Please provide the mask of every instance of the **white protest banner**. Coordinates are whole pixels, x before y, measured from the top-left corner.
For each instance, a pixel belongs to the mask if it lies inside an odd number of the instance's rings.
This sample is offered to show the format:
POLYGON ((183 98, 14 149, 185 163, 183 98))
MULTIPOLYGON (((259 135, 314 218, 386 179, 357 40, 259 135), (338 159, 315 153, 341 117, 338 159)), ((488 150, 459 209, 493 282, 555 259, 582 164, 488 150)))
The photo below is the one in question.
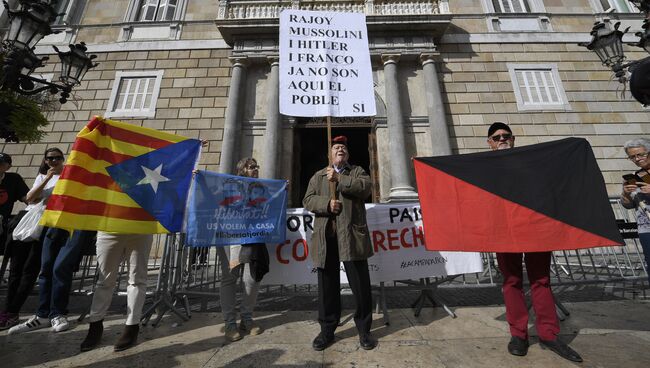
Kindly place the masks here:
MULTIPOLYGON (((373 248, 375 255, 368 259, 370 279, 375 284, 379 282, 461 274, 465 273, 482 272, 483 268, 480 253, 426 251, 424 244, 424 235, 419 203, 407 203, 403 204, 367 204, 367 219, 373 248)), ((290 209, 287 214, 287 240, 281 245, 267 245, 271 260, 270 271, 263 279, 263 284, 317 284, 316 273, 309 252, 309 242, 311 238, 314 215, 303 209, 290 209)), ((341 283, 347 283, 347 278, 341 265, 341 283)))
POLYGON ((280 112, 285 115, 306 117, 321 116, 374 116, 376 112, 373 81, 368 44, 367 28, 364 14, 355 13, 306 11, 286 9, 280 15, 280 58, 279 75, 280 97, 280 112))

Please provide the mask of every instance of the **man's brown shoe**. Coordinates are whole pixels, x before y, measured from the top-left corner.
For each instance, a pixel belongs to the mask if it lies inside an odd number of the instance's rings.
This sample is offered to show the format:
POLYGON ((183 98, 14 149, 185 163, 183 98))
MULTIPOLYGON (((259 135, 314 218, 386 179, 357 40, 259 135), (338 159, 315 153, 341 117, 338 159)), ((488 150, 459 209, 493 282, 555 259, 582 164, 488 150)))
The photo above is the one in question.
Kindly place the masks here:
POLYGON ((136 344, 137 338, 139 331, 139 324, 134 325, 125 325, 124 331, 116 343, 114 347, 114 351, 122 351, 128 349, 136 344))
POLYGON ((103 320, 94 322, 90 322, 88 332, 86 337, 81 344, 80 348, 81 352, 89 351, 93 349, 99 345, 103 332, 103 320))

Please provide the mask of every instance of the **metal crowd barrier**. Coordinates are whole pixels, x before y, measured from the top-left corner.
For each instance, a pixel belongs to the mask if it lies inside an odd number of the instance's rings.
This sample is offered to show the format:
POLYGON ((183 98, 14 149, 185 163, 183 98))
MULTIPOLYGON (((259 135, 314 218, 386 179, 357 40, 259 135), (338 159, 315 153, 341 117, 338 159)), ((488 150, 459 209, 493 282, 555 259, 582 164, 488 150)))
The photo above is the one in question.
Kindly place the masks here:
MULTIPOLYGON (((218 298, 221 275, 220 261, 215 247, 203 248, 185 248, 183 234, 156 235, 149 262, 150 279, 156 278, 156 287, 149 287, 149 308, 144 312, 143 322, 147 323, 154 313, 158 315, 153 325, 158 323, 164 314, 169 311, 185 320, 191 315, 188 297, 199 298, 202 310, 207 309, 209 300, 218 298), (176 306, 182 306, 185 311, 181 313, 176 306)), ((551 269, 553 287, 560 286, 628 281, 645 281, 649 277, 635 227, 634 211, 623 208, 617 198, 611 198, 610 203, 625 239, 625 245, 621 247, 607 247, 553 252, 551 269)), ((431 277, 418 280, 397 280, 391 283, 382 283, 374 293, 378 296, 376 310, 387 311, 385 293, 393 289, 402 290, 419 290, 420 294, 413 304, 417 316, 426 301, 440 305, 454 318, 455 314, 436 295, 437 288, 467 288, 500 287, 501 279, 494 253, 482 253, 484 272, 441 277, 431 277)), ((82 260, 79 271, 75 273, 72 294, 92 296, 97 272, 95 254, 87 254, 82 260)), ((312 285, 268 285, 260 288, 260 293, 292 293, 309 292, 317 288, 312 285)), ((126 261, 121 267, 115 290, 118 295, 126 293, 128 274, 126 261)), ((91 298, 87 298, 89 308, 91 298)), ((4 279, 5 275, 0 275, 0 279, 4 279)), ((80 316, 81 321, 85 313, 80 316)))
MULTIPOLYGON (((553 251, 551 270, 553 287, 584 284, 607 283, 626 281, 644 281, 649 278, 638 236, 635 232, 635 219, 634 211, 623 208, 617 198, 610 198, 610 204, 624 236, 625 246, 604 247, 567 251, 553 251)), ((402 290, 411 288, 422 292, 413 304, 417 315, 427 299, 433 305, 440 305, 453 317, 453 313, 436 294, 437 288, 461 288, 500 287, 502 281, 494 253, 481 253, 484 266, 484 272, 441 277, 433 277, 416 280, 397 280, 390 284, 380 285, 381 290, 396 288, 402 290)), ((188 255, 184 273, 183 284, 179 290, 188 295, 208 297, 217 297, 220 275, 219 261, 214 247, 200 250, 192 249, 187 250, 188 255), (196 252, 201 252, 198 258, 196 252)), ((312 285, 278 285, 268 286, 262 290, 277 292, 310 290, 312 285)), ((558 303, 559 311, 569 314, 564 307, 558 303)), ((386 302, 382 299, 379 303, 386 302)), ((203 305, 208 303, 204 300, 203 305)))

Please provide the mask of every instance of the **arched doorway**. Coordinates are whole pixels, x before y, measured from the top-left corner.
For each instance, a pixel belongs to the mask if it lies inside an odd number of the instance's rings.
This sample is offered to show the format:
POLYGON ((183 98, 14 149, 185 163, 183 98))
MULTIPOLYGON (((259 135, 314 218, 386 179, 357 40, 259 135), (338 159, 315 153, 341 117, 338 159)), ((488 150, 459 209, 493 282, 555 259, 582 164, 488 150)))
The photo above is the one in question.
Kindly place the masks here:
MULTIPOLYGON (((291 187, 292 196, 289 205, 293 207, 302 207, 302 201, 311 177, 315 172, 327 166, 328 162, 327 155, 329 147, 327 140, 326 119, 322 118, 313 119, 307 118, 297 118, 297 123, 294 130, 294 145, 293 150, 294 154, 292 171, 293 171, 291 187)), ((362 118, 348 118, 342 119, 332 118, 332 136, 343 135, 347 136, 351 164, 363 167, 370 175, 373 185, 372 195, 368 198, 367 202, 379 202, 379 183, 377 163, 376 138, 374 128, 371 120, 362 118)))

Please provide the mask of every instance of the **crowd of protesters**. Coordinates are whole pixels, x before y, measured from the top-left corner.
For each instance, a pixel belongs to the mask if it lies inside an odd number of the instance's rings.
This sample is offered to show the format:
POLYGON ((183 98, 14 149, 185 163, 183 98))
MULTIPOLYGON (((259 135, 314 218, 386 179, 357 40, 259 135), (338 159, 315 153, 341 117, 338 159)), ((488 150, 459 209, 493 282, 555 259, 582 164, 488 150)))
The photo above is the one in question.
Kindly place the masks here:
MULTIPOLYGON (((48 327, 56 333, 69 329, 68 306, 73 274, 78 268, 82 255, 97 252, 98 277, 90 311, 88 332, 80 347, 81 351, 90 351, 100 344, 103 331, 103 322, 112 298, 119 265, 128 258, 127 315, 124 330, 114 347, 115 352, 126 349, 136 344, 146 294, 147 264, 153 238, 150 234, 121 234, 87 231, 72 231, 56 228, 40 228, 27 226, 25 219, 41 214, 64 168, 64 154, 59 148, 49 148, 44 153, 38 174, 30 190, 19 174, 10 172, 13 158, 5 153, 0 153, 0 220, 2 224, 0 248, 4 253, 5 264, 9 259, 9 274, 4 305, 0 311, 0 330, 9 329, 8 334, 16 334, 48 327), (38 285, 39 304, 35 314, 20 324, 19 313, 37 281, 38 285), (12 216, 15 202, 24 202, 28 207, 12 216)), ((349 164, 348 142, 346 137, 340 135, 330 142, 330 164, 313 175, 303 201, 304 207, 315 214, 311 254, 318 271, 318 320, 321 330, 312 343, 314 351, 324 350, 335 342, 335 330, 341 318, 339 263, 343 262, 356 303, 354 319, 358 331, 360 348, 371 350, 378 345, 371 333, 371 292, 367 258, 373 255, 365 215, 364 202, 370 194, 370 178, 363 168, 349 164)), ((541 344, 568 360, 580 362, 583 358, 557 338, 559 327, 549 277, 551 252, 538 253, 497 253, 499 267, 504 276, 503 292, 506 308, 506 315, 512 337, 506 349, 513 355, 524 356, 528 349, 528 314, 523 291, 522 261, 526 264, 541 344)), ((245 334, 258 335, 264 329, 252 319, 260 282, 269 269, 269 256, 265 245, 257 243, 217 248, 222 275, 220 297, 226 339, 232 342, 242 339, 245 334), (235 309, 238 279, 242 290, 239 326, 235 309)), ((640 168, 632 177, 626 176, 620 202, 627 208, 635 209, 640 239, 646 260, 650 265, 650 206, 646 207, 650 198, 650 140, 640 138, 625 142, 624 150, 630 160, 640 168)), ((493 150, 513 148, 515 139, 508 125, 498 122, 489 126, 487 144, 493 150)), ((259 165, 254 158, 244 158, 237 165, 237 175, 254 178, 259 177, 259 165)))

